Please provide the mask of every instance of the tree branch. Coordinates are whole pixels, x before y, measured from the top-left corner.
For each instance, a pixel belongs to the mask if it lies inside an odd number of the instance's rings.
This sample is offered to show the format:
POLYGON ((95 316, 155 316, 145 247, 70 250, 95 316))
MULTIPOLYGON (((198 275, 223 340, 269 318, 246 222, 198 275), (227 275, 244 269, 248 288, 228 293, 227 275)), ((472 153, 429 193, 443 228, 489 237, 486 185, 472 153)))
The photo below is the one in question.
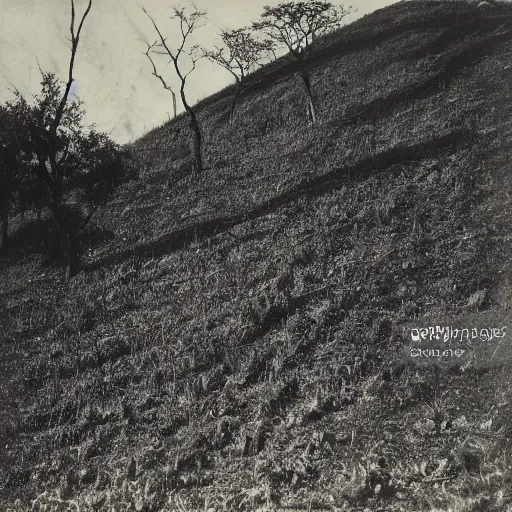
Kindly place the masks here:
MULTIPOLYGON (((148 58, 152 65, 153 69, 152 75, 159 79, 165 89, 171 92, 173 100, 173 106, 174 118, 177 114, 176 107, 176 95, 174 91, 167 83, 162 76, 158 72, 155 64, 150 54, 152 49, 157 45, 157 41, 151 45, 146 42, 148 48, 145 54, 148 58)), ((159 53, 158 51, 154 53, 159 53)))
POLYGON ((151 15, 148 13, 144 7, 142 7, 143 12, 146 14, 151 21, 161 41, 161 45, 174 62, 177 58, 172 52, 169 48, 166 43, 166 39, 164 39, 159 29, 151 15))
POLYGON ((89 13, 92 5, 92 0, 89 0, 88 5, 79 25, 79 28, 76 37, 74 31, 75 19, 75 11, 74 0, 71 0, 71 24, 70 28, 72 40, 71 56, 69 66, 68 75, 68 79, 64 93, 56 112, 55 117, 51 126, 50 133, 54 139, 57 129, 60 124, 65 107, 73 81, 74 81, 73 74, 74 63, 79 41, 80 34, 85 20, 89 13))

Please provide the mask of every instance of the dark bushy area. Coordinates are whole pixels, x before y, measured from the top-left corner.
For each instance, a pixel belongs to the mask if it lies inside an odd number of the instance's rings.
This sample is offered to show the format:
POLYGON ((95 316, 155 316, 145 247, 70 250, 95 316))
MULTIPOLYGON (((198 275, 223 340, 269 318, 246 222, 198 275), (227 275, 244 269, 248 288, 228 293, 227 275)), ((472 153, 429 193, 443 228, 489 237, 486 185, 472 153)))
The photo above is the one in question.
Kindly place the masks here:
POLYGON ((204 172, 200 177, 189 175, 186 119, 180 117, 128 146, 138 178, 119 185, 111 201, 97 210, 81 271, 69 282, 29 250, 22 260, 3 259, 0 271, 1 392, 0 447, 0 501, 5 510, 246 510, 265 509, 505 511, 511 507, 509 342, 473 345, 469 356, 452 365, 417 364, 403 347, 412 326, 433 325, 504 327, 510 317, 510 213, 512 9, 506 4, 480 8, 469 2, 403 2, 376 12, 322 40, 311 63, 319 122, 308 126, 303 95, 290 61, 284 57, 249 76, 230 123, 231 89, 227 88, 196 106, 205 141, 204 172))
POLYGON ((40 93, 28 99, 16 90, 13 99, 0 106, 0 254, 4 257, 20 258, 28 252, 38 251, 48 257, 51 262, 65 265, 68 279, 79 270, 85 241, 95 231, 88 225, 97 209, 109 201, 117 188, 132 177, 129 167, 130 153, 120 148, 109 136, 83 124, 84 108, 78 97, 68 98, 72 77, 67 84, 61 83, 53 73, 42 72, 40 93), (11 218, 18 216, 18 225, 14 237, 10 233, 11 218), (25 222, 28 213, 35 213, 36 217, 29 215, 29 223, 25 222))

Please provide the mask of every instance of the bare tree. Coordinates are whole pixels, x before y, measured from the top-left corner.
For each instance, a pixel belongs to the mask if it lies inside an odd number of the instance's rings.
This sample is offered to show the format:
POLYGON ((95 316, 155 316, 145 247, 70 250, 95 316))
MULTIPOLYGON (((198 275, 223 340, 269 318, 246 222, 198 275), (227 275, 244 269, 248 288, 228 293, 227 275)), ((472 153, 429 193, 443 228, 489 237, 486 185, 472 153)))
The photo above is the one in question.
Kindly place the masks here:
POLYGON ((176 50, 170 48, 160 29, 151 15, 143 8, 143 12, 147 15, 158 35, 159 40, 148 46, 147 54, 153 65, 153 75, 160 79, 166 89, 171 90, 158 72, 151 58, 151 54, 158 54, 168 56, 173 64, 176 74, 180 81, 180 96, 184 107, 189 119, 192 132, 192 151, 194 170, 198 173, 203 172, 202 149, 202 135, 195 112, 188 102, 186 96, 186 83, 189 76, 196 68, 197 62, 205 56, 200 53, 197 45, 190 45, 190 38, 194 31, 204 26, 206 13, 198 10, 194 7, 194 11, 188 14, 184 7, 173 7, 171 19, 179 21, 181 42, 176 50), (184 72, 182 58, 187 56, 190 63, 189 70, 184 72))
POLYGON ((74 64, 80 36, 84 22, 92 6, 92 0, 90 0, 79 24, 78 29, 75 34, 75 16, 76 18, 74 0, 71 0, 71 23, 70 27, 71 39, 71 54, 68 71, 68 78, 63 96, 62 97, 53 121, 50 126, 50 135, 54 140, 61 121, 72 84, 74 80, 73 76, 74 64))
POLYGON ((177 115, 177 104, 176 95, 174 91, 168 84, 162 76, 162 75, 158 73, 156 66, 151 55, 151 51, 157 46, 157 42, 150 44, 146 43, 148 48, 145 54, 148 58, 151 64, 153 69, 152 74, 161 81, 162 84, 165 89, 171 92, 173 104, 173 109, 174 119, 177 115))
POLYGON ((249 28, 242 28, 233 30, 222 30, 221 37, 224 46, 220 47, 216 46, 214 51, 203 49, 204 55, 212 62, 219 65, 231 73, 235 79, 236 85, 236 91, 232 103, 230 113, 230 119, 232 120, 236 105, 243 88, 245 79, 248 73, 256 68, 261 62, 271 54, 275 55, 273 42, 270 40, 261 41, 254 37, 249 28))
POLYGON ((253 23, 253 28, 262 32, 279 45, 286 47, 299 64, 299 72, 303 82, 308 102, 308 116, 311 122, 315 123, 317 118, 315 101, 311 85, 310 72, 307 65, 307 59, 311 45, 315 42, 316 38, 340 27, 345 16, 352 12, 352 8, 338 7, 327 1, 319 0, 311 0, 307 1, 289 2, 279 4, 274 7, 265 6, 260 21, 253 23))

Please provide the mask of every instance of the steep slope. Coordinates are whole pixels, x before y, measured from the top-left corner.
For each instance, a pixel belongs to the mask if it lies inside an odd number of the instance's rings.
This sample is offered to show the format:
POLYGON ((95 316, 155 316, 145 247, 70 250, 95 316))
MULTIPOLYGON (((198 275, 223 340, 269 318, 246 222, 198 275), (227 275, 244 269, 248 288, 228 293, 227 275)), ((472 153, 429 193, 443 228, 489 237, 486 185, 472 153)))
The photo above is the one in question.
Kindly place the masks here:
POLYGON ((366 17, 321 41, 312 59, 313 85, 320 106, 317 126, 307 126, 302 91, 292 63, 284 58, 252 75, 232 124, 228 120, 231 87, 197 105, 205 136, 206 173, 199 178, 188 175, 187 121, 182 117, 132 143, 132 165, 139 173, 95 219, 82 272, 67 285, 61 271, 27 249, 25 257, 2 261, 0 294, 3 361, 2 407, 1 495, 5 510, 24 510, 37 497, 33 510, 106 510, 255 509, 260 506, 356 510, 508 510, 512 501, 508 454, 511 433, 508 338, 475 343, 468 356, 453 364, 417 364, 403 348, 413 326, 436 325, 465 328, 506 327, 510 318, 511 154, 512 6, 481 7, 464 2, 402 2, 366 17))

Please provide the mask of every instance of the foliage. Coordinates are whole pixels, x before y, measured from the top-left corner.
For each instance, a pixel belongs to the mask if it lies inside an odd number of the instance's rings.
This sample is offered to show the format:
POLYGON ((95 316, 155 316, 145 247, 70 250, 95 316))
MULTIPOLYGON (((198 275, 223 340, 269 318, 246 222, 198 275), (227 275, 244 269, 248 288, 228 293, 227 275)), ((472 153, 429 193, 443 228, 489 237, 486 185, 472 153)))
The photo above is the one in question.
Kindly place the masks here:
POLYGON ((51 128, 60 105, 63 86, 53 73, 42 73, 41 92, 29 101, 17 90, 14 101, 8 102, 8 107, 23 128, 24 135, 21 139, 21 145, 22 157, 27 166, 31 166, 35 177, 41 186, 46 198, 57 206, 62 203, 65 183, 77 168, 79 164, 76 148, 77 142, 84 128, 82 123, 84 114, 83 106, 76 97, 66 103, 62 111, 61 120, 55 133, 52 133, 51 128))
POLYGON ((61 242, 65 245, 66 237, 76 238, 89 222, 97 208, 105 202, 125 177, 123 161, 127 154, 105 134, 97 132, 94 128, 86 129, 83 124, 84 108, 80 100, 75 97, 65 104, 57 130, 53 135, 51 128, 60 105, 60 100, 64 86, 53 73, 43 73, 40 93, 28 100, 17 91, 14 99, 6 104, 5 108, 18 128, 15 157, 18 164, 18 183, 20 209, 38 199, 50 210, 61 228, 61 242))
POLYGON ((12 109, 7 105, 0 105, 0 204, 2 205, 10 200, 12 194, 18 187, 23 178, 23 174, 19 159, 21 148, 20 144, 22 139, 21 135, 23 133, 21 120, 17 116, 13 114, 12 109))
POLYGON ((254 37, 249 28, 242 28, 229 31, 225 30, 221 32, 221 37, 224 47, 215 47, 215 50, 207 50, 203 49, 203 53, 210 61, 219 65, 231 73, 235 79, 237 86, 231 108, 231 119, 233 118, 233 114, 247 74, 255 68, 264 59, 269 57, 269 55, 274 54, 274 43, 270 40, 261 41, 254 37))
MULTIPOLYGON (((33 172, 33 178, 39 182, 52 209, 66 201, 67 195, 76 192, 76 186, 81 184, 90 190, 102 182, 110 183, 109 192, 113 190, 112 186, 119 183, 122 173, 120 147, 110 139, 107 134, 98 132, 93 128, 88 130, 83 126, 84 109, 80 100, 76 97, 66 103, 59 127, 53 138, 49 128, 55 117, 58 108, 63 86, 53 73, 44 73, 41 85, 41 93, 28 102, 18 91, 14 101, 8 103, 8 108, 23 130, 24 136, 20 138, 21 149, 19 156, 33 172)), ((81 205, 93 208, 100 202, 104 202, 107 197, 91 196, 89 201, 81 205)))
POLYGON ((318 0, 302 1, 281 3, 274 7, 265 6, 261 21, 253 24, 254 29, 261 31, 277 43, 284 46, 297 58, 301 58, 318 37, 338 29, 342 24, 343 18, 353 11, 351 7, 336 6, 330 2, 318 0))
POLYGON ((120 185, 125 178, 125 172, 122 159, 129 156, 126 151, 122 151, 118 144, 111 140, 107 134, 98 132, 93 129, 77 139, 77 154, 80 164, 70 180, 71 188, 82 194, 83 202, 93 208, 102 205, 110 198, 116 187, 120 185))
POLYGON ((272 47, 269 41, 261 41, 255 38, 249 28, 242 28, 231 30, 222 30, 221 37, 224 47, 218 47, 217 45, 213 51, 204 50, 204 54, 208 59, 224 68, 232 74, 237 82, 243 80, 249 72, 255 68, 264 58, 268 57, 272 47))

